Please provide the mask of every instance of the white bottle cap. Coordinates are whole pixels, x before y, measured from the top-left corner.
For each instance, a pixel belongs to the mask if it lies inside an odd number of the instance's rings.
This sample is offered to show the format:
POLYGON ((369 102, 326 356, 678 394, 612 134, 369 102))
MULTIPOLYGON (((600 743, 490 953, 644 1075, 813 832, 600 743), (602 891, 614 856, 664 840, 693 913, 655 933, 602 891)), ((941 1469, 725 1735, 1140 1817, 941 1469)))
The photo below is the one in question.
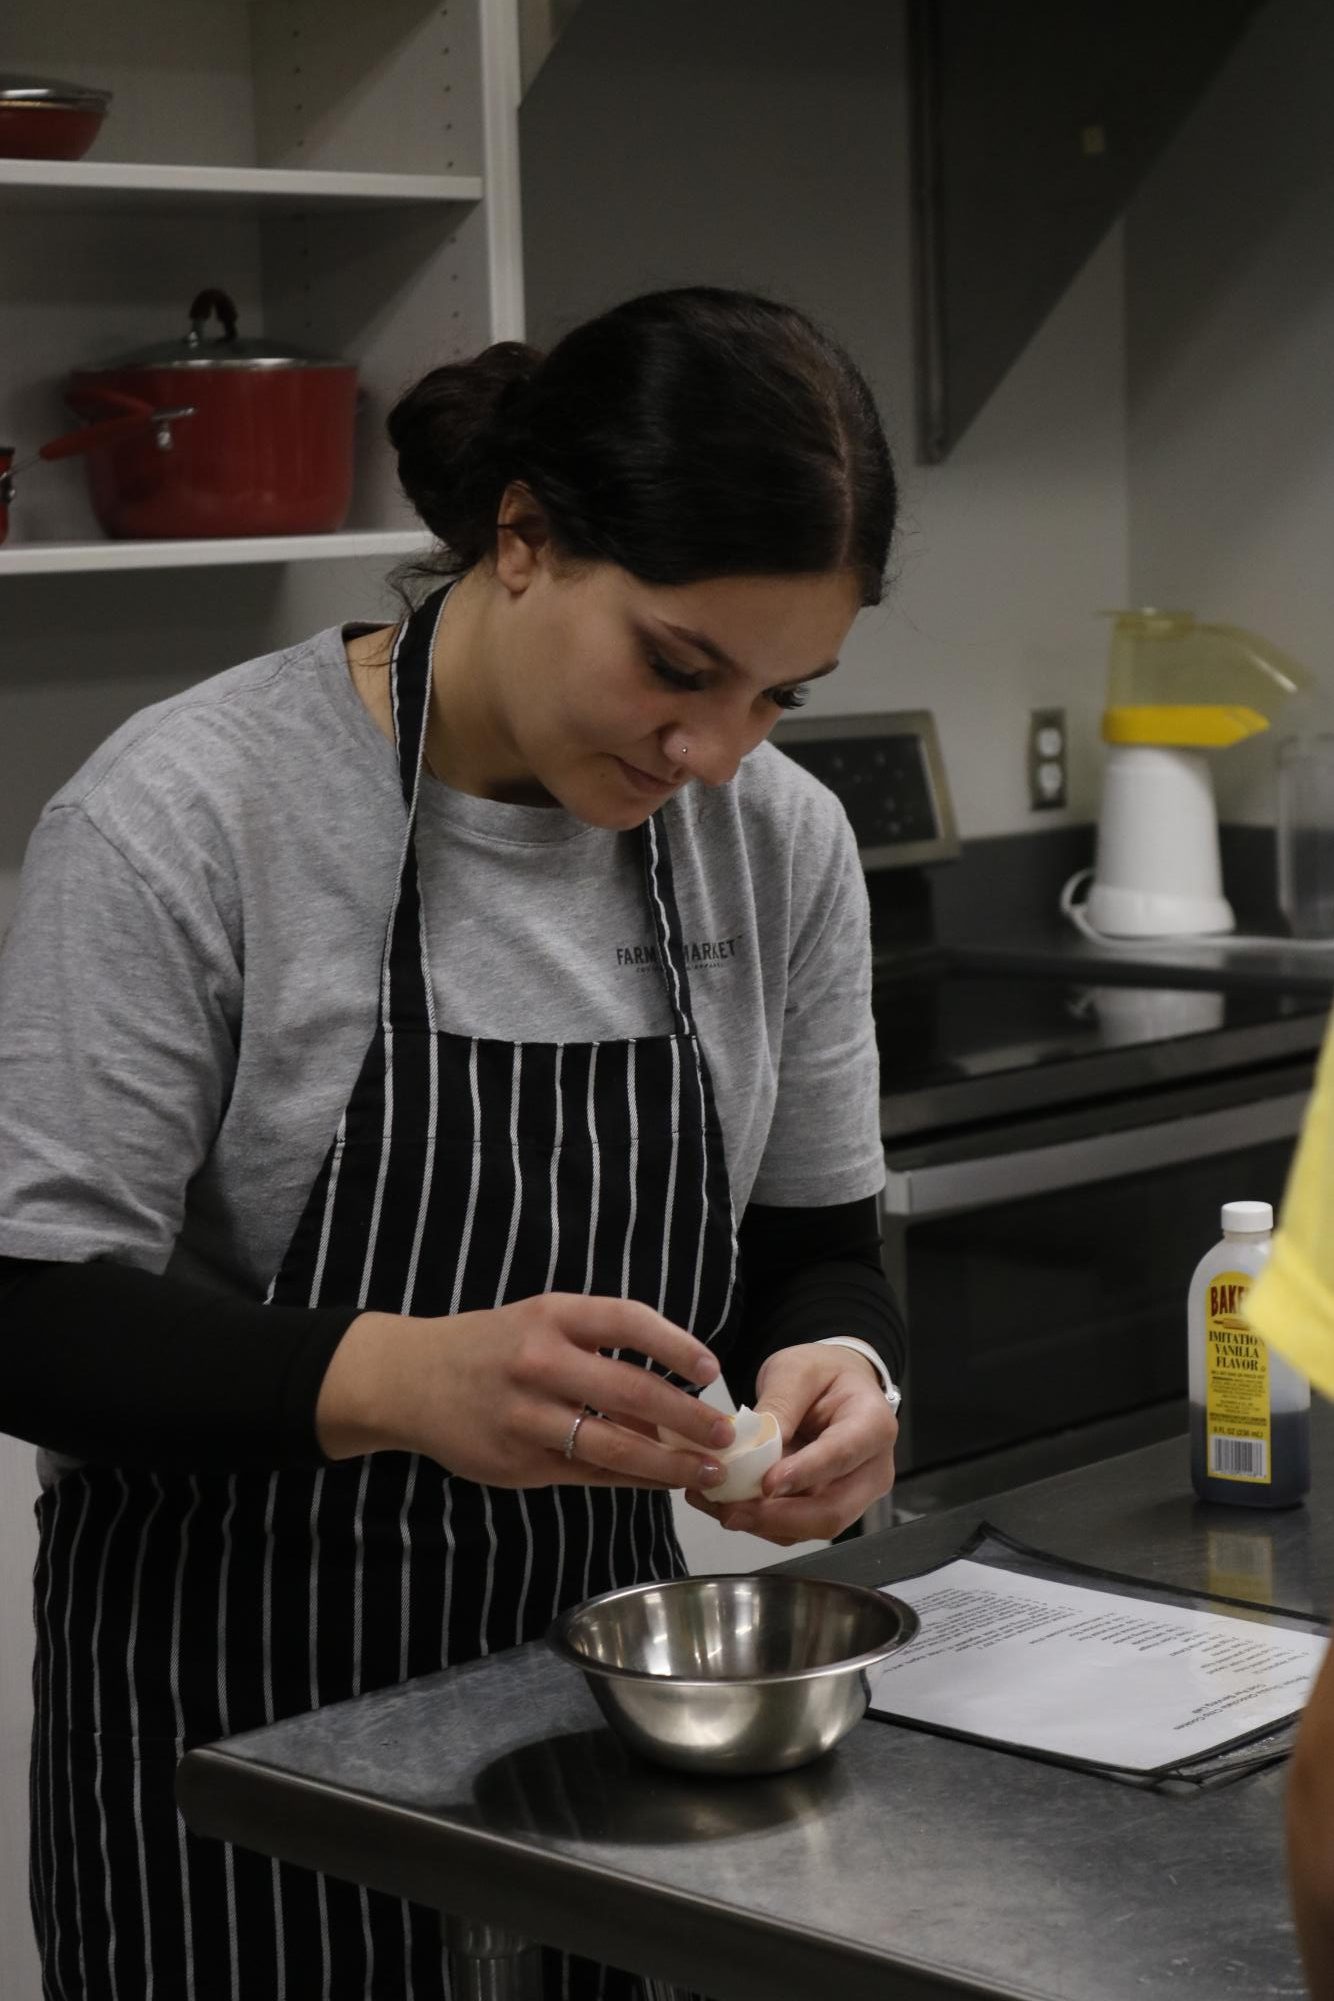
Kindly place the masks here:
POLYGON ((1269 1233, 1273 1227, 1273 1209, 1270 1203, 1251 1201, 1234 1201, 1223 1205, 1221 1215, 1221 1225, 1224 1232, 1230 1234, 1252 1234, 1259 1235, 1269 1233))

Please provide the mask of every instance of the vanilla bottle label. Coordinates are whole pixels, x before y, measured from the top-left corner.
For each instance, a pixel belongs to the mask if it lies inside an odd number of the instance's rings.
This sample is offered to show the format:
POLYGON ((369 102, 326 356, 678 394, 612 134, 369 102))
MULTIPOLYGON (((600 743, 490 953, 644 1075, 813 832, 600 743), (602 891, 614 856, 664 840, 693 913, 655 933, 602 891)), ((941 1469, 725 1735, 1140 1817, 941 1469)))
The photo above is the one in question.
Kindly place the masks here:
POLYGON ((1272 1478, 1272 1449, 1269 1360, 1266 1344, 1246 1323, 1241 1309, 1252 1282, 1251 1275, 1235 1271, 1217 1273, 1208 1280, 1205 1313, 1205 1397, 1207 1472, 1212 1478, 1268 1485, 1272 1478))

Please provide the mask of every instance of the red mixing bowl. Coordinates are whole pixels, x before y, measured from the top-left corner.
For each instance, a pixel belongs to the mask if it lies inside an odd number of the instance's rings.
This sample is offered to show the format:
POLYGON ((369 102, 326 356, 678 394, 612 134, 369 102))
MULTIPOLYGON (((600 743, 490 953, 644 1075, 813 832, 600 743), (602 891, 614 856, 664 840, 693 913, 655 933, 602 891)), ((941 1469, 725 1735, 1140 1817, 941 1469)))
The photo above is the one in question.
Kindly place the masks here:
POLYGON ((0 157, 57 160, 76 160, 85 156, 97 136, 111 100, 111 92, 59 81, 0 72, 0 157))

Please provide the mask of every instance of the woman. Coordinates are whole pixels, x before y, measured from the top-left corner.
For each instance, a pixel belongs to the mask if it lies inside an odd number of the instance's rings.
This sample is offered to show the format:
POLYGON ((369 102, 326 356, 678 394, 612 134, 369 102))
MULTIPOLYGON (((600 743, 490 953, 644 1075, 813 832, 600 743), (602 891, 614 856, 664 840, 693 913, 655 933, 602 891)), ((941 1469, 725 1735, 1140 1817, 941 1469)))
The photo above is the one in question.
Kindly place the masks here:
MULTIPOLYGON (((48 1998, 441 1995, 437 1916, 187 1834, 171 1801, 180 1748, 539 1636, 559 1608, 617 1584, 680 1571, 668 1494, 684 1486, 703 1509, 730 1426, 690 1394, 719 1371, 779 1415, 787 1448, 758 1502, 711 1511, 780 1544, 845 1528, 892 1481, 897 1323, 879 1266, 875 1199, 881 1176, 865 895, 848 826, 832 797, 762 740, 811 679, 831 671, 858 606, 878 599, 895 506, 891 464, 868 391, 848 359, 796 312, 748 296, 696 289, 639 299, 571 333, 545 358, 511 343, 427 376, 391 414, 403 486, 441 546, 446 581, 393 631, 342 628, 231 671, 131 720, 50 804, 34 837, 0 979, 0 1227, 7 1353, 0 1423, 42 1445, 32 1888, 48 1998)), ((564 1990, 615 1993, 618 1976, 551 1963, 564 1990)))

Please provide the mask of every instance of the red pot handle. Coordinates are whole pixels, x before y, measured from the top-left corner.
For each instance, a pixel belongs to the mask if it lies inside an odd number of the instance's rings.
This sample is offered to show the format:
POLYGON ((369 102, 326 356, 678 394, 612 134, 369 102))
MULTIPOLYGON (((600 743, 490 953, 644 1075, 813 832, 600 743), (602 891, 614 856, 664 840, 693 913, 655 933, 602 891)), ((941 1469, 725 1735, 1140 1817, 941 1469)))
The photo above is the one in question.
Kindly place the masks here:
POLYGON ((119 414, 147 417, 154 407, 144 398, 92 382, 75 382, 66 390, 65 399, 70 408, 82 417, 91 421, 103 416, 119 414))
MULTIPOLYGON (((41 446, 37 454, 42 460, 53 461, 106 449, 163 421, 166 415, 144 400, 109 388, 77 388, 67 392, 66 399, 72 409, 89 420, 79 429, 63 434, 41 446)), ((187 414, 173 411, 172 416, 187 414)))

